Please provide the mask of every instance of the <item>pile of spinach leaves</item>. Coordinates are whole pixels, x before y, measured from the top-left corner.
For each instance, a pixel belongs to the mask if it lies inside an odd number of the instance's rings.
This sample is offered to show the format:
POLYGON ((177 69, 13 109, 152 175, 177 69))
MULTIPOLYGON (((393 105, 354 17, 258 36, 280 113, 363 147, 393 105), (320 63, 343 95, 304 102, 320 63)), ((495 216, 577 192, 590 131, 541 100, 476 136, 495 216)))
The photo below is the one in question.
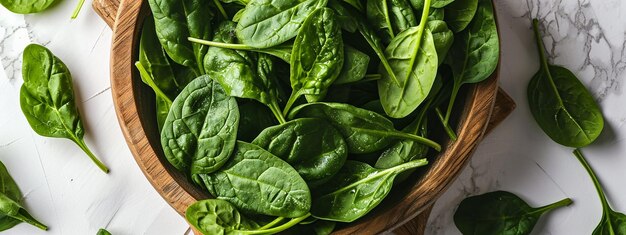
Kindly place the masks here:
POLYGON ((431 139, 434 132, 455 134, 450 122, 453 104, 462 84, 479 82, 489 77, 496 69, 499 53, 499 43, 491 0, 447 1, 422 0, 211 0, 148 0, 153 16, 145 20, 142 29, 137 67, 142 81, 154 91, 157 122, 166 159, 192 182, 215 198, 197 202, 187 209, 187 220, 204 234, 271 234, 279 232, 294 233, 314 230, 316 234, 329 234, 337 223, 347 223, 361 218, 383 201, 396 183, 411 177, 414 169, 428 163, 427 156, 441 150, 441 145, 431 139), (448 111, 436 115, 440 108, 448 111))

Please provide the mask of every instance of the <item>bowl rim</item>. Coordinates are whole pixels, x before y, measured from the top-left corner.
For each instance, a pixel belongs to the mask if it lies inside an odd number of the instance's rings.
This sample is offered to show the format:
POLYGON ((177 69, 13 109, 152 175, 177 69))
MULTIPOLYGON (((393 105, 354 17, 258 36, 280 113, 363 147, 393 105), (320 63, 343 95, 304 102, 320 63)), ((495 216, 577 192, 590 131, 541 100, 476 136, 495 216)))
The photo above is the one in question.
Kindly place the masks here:
MULTIPOLYGON (((447 141, 445 149, 439 155, 436 161, 431 162, 423 177, 412 185, 409 192, 398 202, 382 211, 378 210, 376 215, 372 213, 332 233, 335 234, 346 234, 363 233, 370 234, 393 230, 416 216, 435 202, 438 197, 447 189, 469 161, 478 144, 481 140, 489 122, 498 89, 499 61, 497 68, 489 78, 480 83, 469 85, 466 101, 457 129, 458 135, 458 140, 454 142, 447 141)), ((148 180, 161 196, 180 214, 184 216, 185 209, 202 195, 196 190, 181 186, 160 161, 155 151, 150 144, 138 114, 136 91, 133 89, 134 63, 137 53, 138 40, 143 19, 147 5, 144 1, 121 0, 113 28, 110 67, 111 91, 118 121, 127 144, 135 160, 148 180)))

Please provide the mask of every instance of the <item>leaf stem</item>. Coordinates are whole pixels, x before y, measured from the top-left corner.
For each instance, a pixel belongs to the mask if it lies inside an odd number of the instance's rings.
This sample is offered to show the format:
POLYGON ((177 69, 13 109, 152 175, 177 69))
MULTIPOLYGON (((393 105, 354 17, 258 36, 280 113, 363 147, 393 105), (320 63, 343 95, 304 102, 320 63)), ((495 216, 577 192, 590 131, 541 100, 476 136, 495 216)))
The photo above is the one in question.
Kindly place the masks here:
POLYGON ((286 218, 283 217, 278 217, 269 223, 255 230, 264 230, 270 228, 271 228, 275 225, 279 223, 286 218))
POLYGON ((427 165, 428 164, 428 160, 424 158, 420 159, 419 159, 400 164, 394 167, 389 168, 382 171, 380 172, 382 173, 392 171, 390 172, 395 172, 400 173, 405 171, 408 170, 427 165))
POLYGON ((573 152, 573 153, 586 170, 592 180, 598 194, 600 198, 603 208, 604 213, 602 214, 608 213, 608 208, 610 208, 606 196, 598 179, 590 165, 589 165, 580 149, 576 148, 573 152))
POLYGON ((149 74, 147 71, 139 61, 138 60, 135 64, 136 67, 140 73, 140 76, 144 79, 142 79, 146 84, 152 88, 156 95, 160 97, 170 106, 172 105, 172 100, 166 95, 164 93, 154 82, 154 80, 149 74))
POLYGON ((296 225, 303 220, 307 218, 312 214, 308 213, 307 214, 301 217, 294 218, 289 221, 286 223, 279 226, 273 228, 260 230, 242 231, 237 231, 241 234, 247 234, 251 235, 258 234, 274 234, 285 230, 295 225, 296 225))
POLYGON ((281 111, 277 101, 274 99, 273 99, 268 106, 280 124, 284 124, 286 121, 286 120, 283 113, 281 111))
POLYGON ((387 25, 389 33, 392 38, 396 36, 395 35, 393 31, 393 26, 392 28, 391 20, 389 14, 389 9, 387 5, 387 1, 381 1, 382 5, 383 3, 383 9, 382 9, 384 14, 385 20, 385 22, 387 25))
POLYGON ((388 133, 390 134, 388 135, 400 138, 412 140, 426 145, 436 150, 437 151, 441 151, 441 146, 437 143, 427 138, 412 134, 402 132, 398 131, 393 131, 388 133))
POLYGON ((14 218, 32 225, 42 230, 46 231, 48 228, 48 227, 31 216, 25 209, 21 208, 20 208, 17 214, 13 215, 10 215, 10 217, 14 218))
POLYGON ((300 91, 292 91, 292 93, 289 98, 287 103, 283 111, 283 116, 287 116, 288 113, 291 108, 297 99, 301 96, 300 91))
POLYGON ((449 122, 445 121, 445 118, 442 113, 440 109, 437 106, 436 111, 436 113, 446 133, 452 141, 456 141, 458 138, 455 132, 451 127, 449 124, 449 122))
POLYGON ((79 2, 75 9, 74 9, 73 13, 71 17, 71 19, 73 19, 77 18, 78 15, 85 1, 86 0, 79 0, 79 2))
POLYGON ((400 84, 395 74, 382 50, 382 45, 380 45, 380 39, 376 38, 375 33, 371 32, 368 26, 362 23, 358 25, 360 34, 362 35, 381 61, 381 63, 395 84, 399 86, 400 84))
POLYGON ((196 38, 192 37, 188 37, 188 40, 192 42, 201 44, 211 46, 222 48, 238 50, 255 50, 259 48, 257 48, 251 47, 247 45, 243 44, 239 44, 227 43, 211 41, 196 38))
POLYGON ((214 2, 217 7, 219 11, 225 19, 231 19, 228 16, 219 0, 214 0, 214 2))
POLYGON ((569 198, 567 198, 556 202, 542 207, 536 208, 536 209, 535 213, 542 214, 544 213, 560 207, 568 206, 574 202, 569 198))
POLYGON ((93 154, 82 139, 75 138, 74 141, 89 157, 103 172, 108 173, 109 171, 109 169, 93 154))
POLYGON ((545 54, 545 49, 538 27, 538 20, 534 18, 532 23, 536 41, 537 46, 539 55, 540 57, 541 69, 545 71, 544 72, 549 82, 554 93, 557 97, 560 106, 563 107, 564 105, 562 99, 554 81, 551 73, 549 70, 549 66, 546 55, 545 54))

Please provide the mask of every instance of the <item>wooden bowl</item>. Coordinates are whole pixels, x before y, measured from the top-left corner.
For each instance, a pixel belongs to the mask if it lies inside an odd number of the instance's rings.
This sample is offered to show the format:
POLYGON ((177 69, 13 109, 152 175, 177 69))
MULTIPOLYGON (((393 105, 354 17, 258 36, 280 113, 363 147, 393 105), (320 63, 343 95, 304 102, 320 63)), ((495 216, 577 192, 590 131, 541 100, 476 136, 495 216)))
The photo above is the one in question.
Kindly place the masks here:
MULTIPOLYGON (((154 98, 152 91, 143 84, 133 65, 137 59, 139 36, 143 20, 149 13, 146 1, 130 0, 95 0, 96 11, 111 24, 114 15, 113 40, 111 52, 111 78, 112 94, 119 122, 128 145, 138 164, 152 185, 171 206, 182 215, 190 204, 197 200, 207 198, 208 194, 196 188, 180 173, 168 163, 162 152, 155 119, 154 98)), ((419 179, 396 186, 387 200, 365 217, 338 229, 334 234, 373 234, 395 229, 429 207, 445 190, 454 180, 469 160, 472 153, 482 138, 489 123, 498 90, 498 69, 490 78, 478 84, 468 86, 464 104, 457 126, 458 140, 444 145, 444 150, 432 160, 419 179)))

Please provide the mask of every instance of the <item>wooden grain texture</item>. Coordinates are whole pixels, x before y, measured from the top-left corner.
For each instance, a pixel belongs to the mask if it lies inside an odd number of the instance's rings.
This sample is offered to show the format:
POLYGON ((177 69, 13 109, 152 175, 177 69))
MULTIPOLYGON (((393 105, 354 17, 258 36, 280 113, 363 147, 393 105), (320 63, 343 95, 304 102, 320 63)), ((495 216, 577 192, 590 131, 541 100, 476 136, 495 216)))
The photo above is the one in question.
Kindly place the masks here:
MULTIPOLYGON (((111 51, 111 75, 112 91, 119 122, 130 149, 140 167, 152 185, 171 206, 182 215, 189 205, 199 199, 206 198, 206 194, 191 186, 183 176, 169 166, 163 158, 159 157, 160 151, 159 143, 149 142, 149 133, 154 133, 153 127, 140 114, 140 110, 148 103, 140 89, 141 83, 138 78, 134 80, 133 63, 136 58, 136 49, 141 23, 146 14, 145 4, 141 1, 133 0, 95 0, 93 5, 97 12, 109 25, 113 25, 113 43, 111 51)), ((338 230, 333 234, 373 234, 392 230, 411 220, 421 212, 427 212, 418 217, 420 221, 427 220, 432 203, 445 191, 466 164, 488 127, 498 123, 498 116, 505 117, 515 106, 498 106, 494 110, 495 97, 509 97, 504 92, 498 92, 497 71, 492 77, 479 84, 469 86, 469 91, 466 97, 466 103, 457 129, 459 140, 453 143, 447 143, 443 151, 430 166, 421 179, 407 186, 407 193, 399 197, 399 201, 392 205, 382 206, 366 217, 338 230), (494 120, 490 118, 493 110, 497 111, 494 120)), ((416 222, 396 231, 408 232, 407 234, 416 234, 425 227, 425 222, 416 222)))

